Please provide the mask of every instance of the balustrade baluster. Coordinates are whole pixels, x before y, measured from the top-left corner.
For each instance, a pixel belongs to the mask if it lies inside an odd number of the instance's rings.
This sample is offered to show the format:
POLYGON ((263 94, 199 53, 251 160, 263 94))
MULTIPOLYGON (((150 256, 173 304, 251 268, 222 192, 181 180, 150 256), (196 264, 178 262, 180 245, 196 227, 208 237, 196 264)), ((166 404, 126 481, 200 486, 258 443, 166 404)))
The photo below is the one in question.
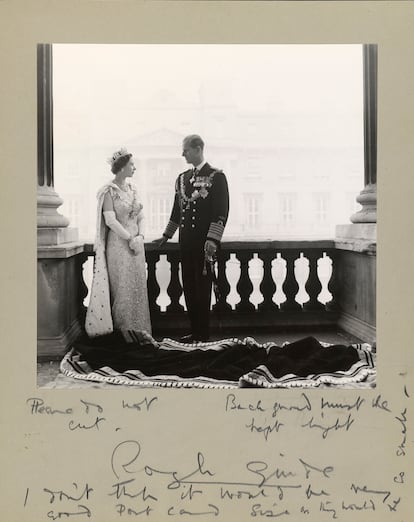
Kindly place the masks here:
POLYGON ((239 303, 236 306, 236 310, 242 312, 246 312, 255 311, 254 305, 250 302, 249 298, 253 291, 253 285, 250 279, 248 269, 249 271, 249 261, 253 258, 253 253, 250 251, 241 251, 235 253, 240 262, 241 274, 238 282, 236 286, 238 292, 241 299, 239 303))
POLYGON ((324 310, 325 306, 318 301, 318 296, 322 289, 322 285, 319 279, 318 272, 318 260, 320 259, 321 255, 320 251, 308 249, 305 254, 309 261, 309 276, 305 286, 306 291, 310 298, 302 307, 307 311, 313 311, 324 310))
POLYGON ((260 284, 260 290, 263 296, 263 300, 258 306, 259 311, 273 311, 278 312, 279 308, 273 300, 273 297, 276 291, 276 285, 273 279, 272 274, 272 262, 276 255, 276 252, 272 251, 264 251, 258 252, 258 256, 263 262, 263 276, 262 280, 260 284))
POLYGON ((156 265, 160 258, 160 253, 155 251, 147 251, 146 253, 147 271, 148 269, 147 281, 149 304, 149 306, 151 313, 160 313, 161 307, 157 304, 157 300, 160 294, 160 287, 157 280, 156 275, 156 265))
POLYGON ((331 272, 331 276, 327 284, 327 287, 332 296, 332 300, 326 303, 325 307, 327 311, 336 311, 338 308, 337 301, 337 297, 339 288, 337 279, 336 274, 335 266, 336 258, 336 254, 334 250, 329 250, 327 254, 331 260, 331 266, 332 270, 331 272))
POLYGON ((227 312, 231 311, 231 305, 227 301, 227 297, 230 292, 230 285, 227 279, 226 272, 226 264, 230 257, 230 253, 226 252, 220 251, 218 257, 217 276, 218 280, 219 298, 218 302, 214 305, 213 309, 220 313, 227 312))
POLYGON ((82 253, 77 255, 76 262, 76 269, 78 281, 79 309, 79 319, 83 327, 85 321, 86 313, 86 308, 84 304, 84 301, 89 291, 84 279, 83 275, 83 271, 84 263, 88 261, 89 257, 87 253, 82 253))
POLYGON ((171 303, 167 307, 167 312, 183 312, 184 308, 179 302, 181 296, 183 292, 181 284, 179 278, 179 273, 180 253, 177 251, 168 251, 167 254, 167 260, 169 261, 171 270, 171 276, 170 283, 167 289, 167 293, 171 300, 171 303))
POLYGON ((295 261, 299 256, 299 252, 296 250, 287 250, 283 252, 283 257, 286 261, 286 278, 282 286, 286 297, 286 301, 280 305, 280 309, 283 311, 299 311, 303 309, 300 304, 296 302, 295 298, 299 288, 295 275, 294 270, 294 265, 295 261))

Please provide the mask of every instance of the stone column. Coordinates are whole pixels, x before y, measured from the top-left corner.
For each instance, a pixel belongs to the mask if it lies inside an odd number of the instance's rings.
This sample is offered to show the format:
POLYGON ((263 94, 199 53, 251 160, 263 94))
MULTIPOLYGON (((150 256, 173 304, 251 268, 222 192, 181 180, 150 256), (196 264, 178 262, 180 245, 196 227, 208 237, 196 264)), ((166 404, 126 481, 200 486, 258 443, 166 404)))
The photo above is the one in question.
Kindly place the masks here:
POLYGON ((339 310, 338 326, 365 341, 372 343, 376 343, 376 268, 377 174, 377 45, 368 44, 363 46, 363 64, 364 150, 364 188, 357 197, 357 201, 362 205, 362 209, 350 217, 351 224, 337 225, 335 243, 336 250, 335 275, 334 285, 337 290, 336 300, 339 310))
POLYGON ((39 44, 37 48, 38 100, 38 150, 37 237, 38 241, 37 256, 37 337, 38 359, 60 358, 82 331, 83 300, 85 292, 82 276, 82 266, 86 258, 83 244, 78 242, 78 230, 73 228, 68 228, 69 220, 57 212, 57 208, 64 202, 54 190, 53 161, 53 102, 52 79, 52 46, 48 44, 39 44))
POLYGON ((37 165, 38 177, 37 204, 37 219, 38 245, 54 245, 77 240, 77 231, 68 228, 69 220, 57 212, 57 208, 64 202, 54 190, 53 155, 53 104, 52 81, 52 44, 38 44, 37 49, 37 70, 38 76, 37 80, 38 98, 38 151, 37 165))
POLYGON ((376 215, 377 207, 377 193, 376 189, 377 181, 377 61, 377 45, 368 44, 363 46, 363 71, 364 93, 364 188, 356 199, 362 205, 362 209, 358 212, 352 215, 350 219, 352 223, 376 223, 377 219, 376 215))

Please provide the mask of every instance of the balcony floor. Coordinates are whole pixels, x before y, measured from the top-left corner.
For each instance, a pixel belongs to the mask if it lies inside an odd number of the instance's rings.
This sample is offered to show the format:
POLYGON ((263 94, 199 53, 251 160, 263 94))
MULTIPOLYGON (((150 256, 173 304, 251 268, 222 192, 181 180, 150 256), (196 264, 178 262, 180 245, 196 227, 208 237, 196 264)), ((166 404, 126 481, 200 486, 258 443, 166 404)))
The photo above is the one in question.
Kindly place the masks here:
MULTIPOLYGON (((262 343, 271 341, 281 345, 285 342, 291 342, 311 335, 320 341, 335 344, 348 344, 361 342, 361 340, 344 331, 339 331, 335 329, 326 329, 322 330, 318 329, 294 331, 276 331, 270 330, 250 331, 244 331, 239 328, 235 330, 222 330, 211 335, 211 340, 217 340, 232 337, 243 339, 248 336, 253 337, 257 342, 262 343)), ((55 388, 60 378, 59 371, 59 361, 48 361, 37 363, 37 386, 43 388, 55 388)), ((100 387, 98 383, 79 382, 65 377, 64 388, 93 388, 100 387)), ((156 339, 169 336, 167 332, 162 332, 162 335, 154 335, 156 339)), ((182 334, 176 335, 169 335, 173 338, 177 339, 182 334)))

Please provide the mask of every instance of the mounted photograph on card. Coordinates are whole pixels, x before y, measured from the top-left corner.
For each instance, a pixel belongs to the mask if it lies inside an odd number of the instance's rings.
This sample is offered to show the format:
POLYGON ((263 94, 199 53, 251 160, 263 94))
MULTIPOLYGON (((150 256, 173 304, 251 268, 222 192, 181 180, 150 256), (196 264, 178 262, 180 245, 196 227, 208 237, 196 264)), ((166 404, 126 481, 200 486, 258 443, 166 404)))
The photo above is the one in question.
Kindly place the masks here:
POLYGON ((37 386, 46 389, 145 387, 222 388, 295 388, 370 389, 376 386, 377 56, 377 44, 37 44, 38 145, 37 230, 37 386))

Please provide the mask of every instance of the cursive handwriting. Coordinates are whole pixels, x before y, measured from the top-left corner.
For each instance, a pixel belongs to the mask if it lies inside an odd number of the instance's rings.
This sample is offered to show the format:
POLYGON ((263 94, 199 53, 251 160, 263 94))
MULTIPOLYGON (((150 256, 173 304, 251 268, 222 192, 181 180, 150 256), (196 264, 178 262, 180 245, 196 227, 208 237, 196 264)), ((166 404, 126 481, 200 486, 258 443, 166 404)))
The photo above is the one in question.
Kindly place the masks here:
POLYGON ((388 406, 388 401, 384 400, 383 401, 380 393, 376 398, 372 400, 372 407, 374 408, 378 408, 388 412, 392 412, 391 411, 388 406))
POLYGON ((78 509, 81 511, 74 512, 62 511, 56 512, 52 510, 47 513, 47 517, 53 519, 51 520, 56 520, 62 518, 62 517, 81 516, 87 516, 89 519, 91 516, 91 512, 89 508, 83 505, 78 505, 78 509))
MULTIPOLYGON (((87 500, 89 500, 90 495, 93 490, 87 483, 83 490, 78 496, 70 495, 62 490, 54 491, 47 488, 43 488, 44 492, 50 495, 49 503, 53 504, 55 500, 61 501, 66 500, 74 501, 78 502, 85 498, 87 500)), ((73 486, 78 489, 77 483, 73 483, 73 486)))
POLYGON ((158 501, 157 497, 154 496, 147 492, 147 487, 145 486, 144 488, 137 492, 132 493, 127 490, 127 485, 129 485, 135 481, 134 477, 133 479, 126 480, 112 485, 115 491, 107 495, 111 496, 115 495, 118 501, 122 496, 128 497, 134 499, 141 498, 145 502, 148 500, 158 501))
POLYGON ((79 422, 74 422, 76 421, 72 420, 68 423, 69 430, 74 431, 79 429, 82 430, 90 430, 95 428, 99 431, 99 424, 107 419, 100 417, 96 417, 96 420, 91 424, 83 424, 79 422))
POLYGON ((70 415, 73 413, 73 409, 69 408, 62 410, 53 408, 45 404, 42 399, 33 397, 34 398, 28 398, 26 402, 30 408, 30 412, 32 415, 39 414, 45 414, 52 415, 57 414, 70 415))
POLYGON ((287 405, 280 402, 274 402, 272 409, 272 416, 275 417, 279 411, 283 410, 288 411, 298 411, 296 412, 310 411, 312 410, 312 406, 310 401, 308 397, 305 393, 301 393, 300 397, 302 402, 298 405, 287 405))
POLYGON ((142 401, 130 404, 125 401, 126 400, 122 400, 122 408, 125 409, 134 409, 137 411, 141 411, 144 409, 147 411, 149 411, 152 404, 156 401, 158 401, 158 397, 153 397, 149 400, 146 396, 142 401))
POLYGON ((332 402, 325 400, 322 396, 321 401, 321 411, 325 408, 336 409, 341 409, 349 411, 355 409, 358 411, 362 405, 365 401, 365 399, 364 399, 359 396, 358 397, 354 403, 350 404, 338 402, 332 402))
POLYGON ((400 444, 398 446, 396 453, 397 456, 405 456, 406 452, 405 450, 407 437, 407 409, 406 407, 402 413, 401 412, 401 417, 395 417, 395 419, 399 421, 402 427, 401 432, 402 436, 402 440, 400 444))
POLYGON ((246 405, 242 405, 241 403, 236 401, 236 396, 232 393, 227 395, 225 407, 225 411, 236 410, 242 410, 257 411, 264 412, 265 410, 262 405, 262 401, 258 399, 257 403, 253 404, 250 403, 246 405))
POLYGON ((318 467, 305 462, 303 459, 299 458, 299 461, 303 466, 305 470, 306 474, 306 479, 308 479, 312 471, 318 473, 322 474, 324 478, 331 478, 330 475, 334 470, 335 469, 331 466, 327 466, 323 468, 318 467))
POLYGON ((99 414, 103 412, 103 408, 100 405, 90 402, 80 399, 80 401, 85 407, 85 413, 89 413, 90 408, 97 408, 99 414))
POLYGON ((287 510, 277 512, 272 509, 270 509, 262 508, 262 504, 254 504, 251 509, 250 516, 254 517, 259 516, 266 517, 270 517, 274 518, 279 517, 284 515, 288 515, 291 513, 287 510))
POLYGON ((128 507, 121 503, 116 505, 116 512, 121 516, 125 513, 130 516, 139 516, 144 514, 148 516, 149 516, 152 511, 155 511, 150 506, 146 506, 143 510, 139 511, 137 511, 129 507, 128 507))
POLYGON ((201 515, 211 515, 218 516, 220 512, 218 507, 215 505, 210 503, 206 505, 210 508, 210 511, 190 511, 186 509, 183 508, 179 509, 176 513, 176 508, 173 506, 170 507, 167 512, 169 516, 180 515, 200 516, 201 515))
POLYGON ((351 485, 351 490, 356 493, 356 494, 360 492, 365 493, 379 495, 383 495, 383 501, 384 503, 388 499, 392 492, 388 491, 378 490, 368 489, 366 485, 362 486, 364 487, 357 486, 354 484, 351 485))
POLYGON ((246 425, 246 428, 249 428, 251 433, 252 432, 262 433, 266 441, 268 440, 269 435, 273 432, 278 433, 280 429, 284 424, 280 422, 276 419, 272 425, 266 425, 260 426, 256 424, 256 421, 254 417, 253 417, 250 423, 246 425))
POLYGON ((354 419, 352 417, 350 413, 346 420, 342 424, 338 418, 335 423, 329 426, 324 426, 320 424, 315 423, 313 417, 306 423, 301 425, 303 427, 307 427, 311 429, 320 429, 322 432, 322 436, 325 440, 331 430, 337 430, 344 429, 348 431, 353 423, 354 423, 354 419))

